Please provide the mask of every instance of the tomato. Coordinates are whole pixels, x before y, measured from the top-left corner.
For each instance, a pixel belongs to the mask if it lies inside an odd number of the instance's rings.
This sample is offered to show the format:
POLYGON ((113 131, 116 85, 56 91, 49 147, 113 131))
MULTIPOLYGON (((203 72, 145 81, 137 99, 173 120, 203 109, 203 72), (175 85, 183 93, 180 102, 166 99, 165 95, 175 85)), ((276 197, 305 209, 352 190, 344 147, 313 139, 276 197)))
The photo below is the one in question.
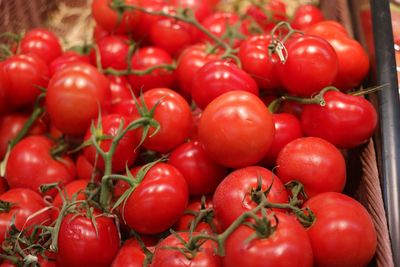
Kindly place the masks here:
POLYGON ((276 161, 277 156, 284 146, 290 142, 298 138, 303 137, 303 133, 300 121, 294 115, 287 113, 282 113, 278 114, 273 114, 273 118, 275 126, 275 135, 271 146, 264 158, 265 163, 269 166, 274 166, 276 161))
MULTIPOLYGON (((141 13, 135 10, 131 9, 123 12, 122 19, 119 19, 117 11, 112 9, 111 5, 113 0, 94 0, 91 7, 93 17, 97 24, 98 24, 108 32, 129 33, 133 31, 138 26, 140 19, 141 13)), ((123 3, 127 5, 139 5, 140 1, 138 0, 124 0, 123 3)))
POLYGON ((213 100, 217 97, 227 92, 238 90, 246 91, 256 95, 258 95, 258 88, 256 82, 244 71, 234 64, 226 60, 215 60, 207 63, 197 71, 193 79, 191 94, 196 105, 203 109, 213 100))
POLYGON ((261 8, 255 5, 250 5, 245 13, 250 16, 263 28, 265 32, 270 32, 277 22, 287 20, 286 13, 286 6, 284 2, 280 0, 272 0, 265 3, 263 7, 261 8))
MULTIPOLYGON (((11 151, 7 163, 5 177, 11 189, 19 187, 28 188, 38 192, 40 185, 58 182, 62 185, 72 181, 75 177, 75 169, 72 160, 68 157, 53 158, 50 152, 51 148, 53 145, 52 141, 43 136, 29 136, 20 141, 11 151)), ((47 192, 46 195, 55 195, 57 191, 54 189, 47 192)))
POLYGON ((77 179, 87 180, 91 180, 94 171, 94 181, 100 182, 101 178, 101 173, 98 169, 94 170, 94 166, 89 162, 83 154, 81 154, 77 157, 76 161, 75 166, 76 164, 77 179))
POLYGON ((83 135, 89 127, 92 120, 97 118, 100 107, 103 114, 107 112, 110 107, 110 95, 109 82, 105 76, 98 72, 96 68, 85 63, 77 62, 69 65, 57 72, 50 80, 46 95, 46 109, 54 126, 66 134, 78 136, 83 135))
POLYGON ((334 38, 349 37, 349 34, 346 29, 343 25, 336 21, 330 20, 326 20, 321 22, 320 22, 313 25, 305 29, 305 33, 309 35, 314 35, 319 36, 325 39, 328 38, 334 38))
POLYGON ((75 62, 82 62, 90 64, 90 59, 88 56, 84 55, 80 55, 79 53, 72 51, 67 51, 52 61, 49 65, 50 77, 51 77, 58 71, 68 65, 75 62))
POLYGON ((356 267, 367 266, 372 259, 375 253, 377 245, 377 236, 373 222, 366 209, 359 203, 355 200, 343 194, 332 192, 327 192, 316 196, 308 200, 304 205, 312 210, 316 218, 314 222, 307 231, 313 248, 315 265, 320 266, 329 267, 333 266, 356 267))
POLYGON ((316 137, 304 137, 293 140, 282 149, 278 155, 276 163, 277 167, 277 174, 281 179, 285 183, 295 180, 301 182, 304 186, 307 196, 311 197, 324 192, 342 192, 346 181, 346 167, 344 157, 337 148, 326 140, 316 137))
MULTIPOLYGON (((130 166, 135 160, 137 156, 136 148, 139 144, 140 140, 134 129, 124 135, 116 147, 115 152, 112 158, 112 169, 113 173, 118 173, 126 170, 126 166, 130 166)), ((110 114, 101 117, 101 135, 113 137, 117 135, 121 123, 123 123, 125 129, 131 121, 129 118, 118 114, 110 114)), ((91 145, 84 148, 84 155, 91 165, 95 165, 97 151, 94 145, 91 145)), ((108 152, 110 149, 112 141, 111 139, 102 140, 97 142, 103 151, 108 152)), ((97 161, 96 169, 103 170, 105 169, 105 163, 103 158, 99 154, 97 161)), ((93 134, 90 129, 86 133, 85 140, 91 139, 93 134)))
MULTIPOLYGON (((208 240, 201 244, 192 258, 189 258, 184 254, 178 250, 174 249, 170 249, 170 247, 180 248, 182 249, 186 247, 184 245, 180 239, 181 239, 187 242, 190 238, 190 234, 187 232, 182 232, 177 234, 181 237, 179 238, 173 235, 170 235, 158 244, 154 253, 152 264, 153 266, 162 267, 204 267, 221 267, 221 258, 215 254, 214 249, 216 245, 212 240, 208 240)), ((194 236, 200 234, 195 232, 191 234, 194 236)))
POLYGON ((120 249, 118 252, 111 265, 111 267, 143 267, 146 259, 146 255, 143 251, 138 242, 134 239, 128 239, 120 249))
POLYGON ((133 118, 131 119, 137 118, 137 114, 138 114, 137 108, 133 99, 124 99, 112 106, 111 113, 115 113, 128 117, 133 118))
POLYGON ((153 234, 160 233, 170 228, 180 217, 183 213, 188 203, 188 190, 186 182, 182 174, 176 168, 169 164, 163 163, 158 163, 148 171, 143 180, 129 197, 125 205, 121 207, 124 219, 129 227, 140 233, 147 234, 153 234))
POLYGON ((207 1, 197 0, 172 0, 171 3, 177 7, 180 8, 184 8, 192 10, 197 20, 201 22, 203 20, 212 13, 212 8, 213 4, 207 3, 207 1))
MULTIPOLYGON (((48 259, 42 258, 44 257, 39 254, 35 256, 39 257, 37 262, 40 267, 57 267, 55 261, 54 263, 53 259, 48 259)), ((20 265, 14 264, 6 260, 4 262, 0 264, 0 267, 17 267, 22 265, 20 265)), ((19 262, 19 264, 23 264, 23 260, 22 258, 19 262)))
POLYGON ((198 195, 199 196, 213 193, 215 189, 223 178, 227 175, 227 170, 209 159, 202 146, 198 141, 193 141, 183 144, 172 151, 169 157, 169 163, 178 169, 184 176, 189 188, 189 194, 192 196, 198 195))
POLYGON ((296 10, 294 14, 291 22, 291 26, 295 29, 302 30, 306 29, 306 28, 324 20, 324 16, 322 12, 318 7, 312 5, 308 5, 306 4, 304 5, 300 5, 296 10))
POLYGON ((221 55, 221 51, 219 49, 213 53, 208 53, 206 44, 197 44, 189 47, 184 50, 179 56, 176 70, 177 80, 180 87, 184 92, 191 93, 192 89, 193 78, 197 71, 207 63, 207 62, 218 59, 221 55))
POLYGON ((160 125, 160 130, 156 135, 151 136, 155 129, 154 128, 150 129, 148 137, 143 144, 144 148, 163 153, 168 152, 183 143, 189 136, 193 124, 192 115, 189 104, 177 93, 167 88, 155 88, 144 93, 143 95, 145 103, 148 109, 150 109, 158 103, 158 105, 155 110, 154 118, 160 125))
POLYGON ((204 111, 200 120, 199 129, 199 140, 203 145, 208 156, 217 163, 227 167, 238 168, 251 165, 260 161, 265 155, 272 144, 275 130, 272 115, 261 100, 253 94, 242 91, 233 91, 224 94, 218 97, 211 102, 204 111))
POLYGON ((52 32, 48 31, 47 29, 41 28, 36 28, 27 32, 20 42, 20 49, 22 54, 26 54, 31 53, 35 54, 47 63, 49 64, 51 62, 62 54, 62 49, 59 41, 57 36, 52 32))
POLYGON ((49 72, 47 64, 38 56, 34 54, 25 54, 19 55, 12 56, 5 60, 0 66, 0 87, 5 93, 5 98, 6 104, 14 108, 17 108, 25 106, 33 106, 34 102, 41 91, 37 86, 46 88, 49 80, 49 72))
POLYGON ((110 80, 111 102, 112 106, 124 100, 125 99, 132 99, 132 92, 128 80, 123 76, 110 76, 106 77, 110 80))
MULTIPOLYGON (((162 87, 166 87, 168 88, 172 86, 175 80, 175 76, 174 72, 164 69, 156 69, 149 74, 138 76, 140 75, 129 75, 128 78, 134 92, 136 96, 142 91, 144 92, 154 88, 162 87)), ((137 50, 133 56, 131 66, 133 70, 145 70, 149 68, 153 67, 157 65, 171 65, 173 61, 172 57, 164 50, 160 48, 156 47, 144 47, 137 50)))
POLYGON ((320 137, 330 142, 340 148, 352 148, 364 143, 372 136, 377 125, 377 113, 373 105, 363 97, 348 95, 340 92, 330 91, 324 94, 324 99, 327 104, 323 106, 319 105, 306 105, 301 118, 303 129, 307 135, 312 136, 320 137))
MULTIPOLYGON (((122 70, 127 69, 128 65, 129 40, 126 36, 122 35, 111 35, 103 38, 97 41, 97 45, 101 64, 104 69, 111 68, 118 70, 122 70)), ((91 54, 91 61, 97 64, 96 56, 97 56, 94 50, 91 54)))
MULTIPOLYGON (((277 227, 271 235, 264 238, 260 237, 255 237, 254 239, 250 239, 257 231, 245 225, 240 226, 227 238, 225 246, 226 254, 223 258, 223 266, 236 267, 248 266, 257 267, 289 267, 293 266, 300 267, 313 267, 313 253, 309 238, 306 232, 298 221, 291 216, 281 213, 276 213, 277 221, 271 224, 277 227)), ((270 220, 274 220, 272 217, 270 220)))
POLYGON ((267 196, 268 201, 275 203, 286 203, 288 198, 287 192, 281 180, 269 170, 258 166, 251 166, 236 170, 229 174, 219 185, 214 193, 213 204, 216 218, 221 224, 224 230, 238 217, 243 213, 256 207, 260 203, 257 199, 251 195, 251 190, 258 188, 258 181, 261 177, 262 189, 263 191, 267 190, 271 185, 271 188, 267 196), (230 205, 227 207, 227 202, 230 205))
POLYGON ((298 37, 293 37, 286 42, 285 44, 287 52, 287 62, 278 64, 277 67, 278 77, 285 88, 289 93, 300 96, 308 97, 318 92, 325 87, 331 85, 335 80, 338 69, 338 59, 335 51, 329 43, 323 39, 315 36, 305 35, 298 37))
POLYGON ((93 40, 96 42, 102 39, 103 37, 108 36, 111 34, 111 33, 106 30, 98 24, 96 24, 93 31, 93 40))
POLYGON ((96 228, 93 224, 91 219, 84 214, 73 214, 69 213, 63 218, 58 235, 58 249, 56 257, 57 265, 59 267, 68 267, 72 266, 77 267, 106 267, 110 266, 119 249, 120 243, 120 239, 117 227, 112 217, 106 217, 102 215, 95 214, 96 228))
POLYGON ((241 44, 238 55, 240 60, 242 64, 243 70, 250 74, 257 83, 260 89, 269 90, 274 90, 280 88, 280 82, 277 76, 276 66, 278 62, 276 55, 269 55, 268 46, 271 41, 271 35, 255 35, 246 40, 241 44))
POLYGON ((0 201, 13 204, 10 208, 2 207, 0 214, 0 241, 2 244, 10 229, 11 224, 13 220, 16 228, 20 230, 27 229, 31 232, 33 230, 32 227, 50 223, 50 210, 44 210, 47 206, 39 194, 27 188, 14 188, 0 195, 0 201), (28 221, 29 217, 37 212, 37 216, 32 216, 28 221))

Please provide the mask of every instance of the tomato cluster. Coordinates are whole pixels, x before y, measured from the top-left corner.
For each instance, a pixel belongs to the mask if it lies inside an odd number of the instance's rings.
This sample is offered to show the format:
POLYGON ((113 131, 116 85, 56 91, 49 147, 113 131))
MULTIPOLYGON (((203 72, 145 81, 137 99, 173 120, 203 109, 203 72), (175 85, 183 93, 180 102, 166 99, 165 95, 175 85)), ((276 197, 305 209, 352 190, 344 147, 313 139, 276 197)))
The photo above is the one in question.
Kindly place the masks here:
POLYGON ((264 266, 367 266, 374 256, 378 238, 371 216, 358 201, 342 193, 346 183, 346 160, 342 149, 351 149, 364 144, 373 134, 377 124, 377 115, 373 106, 357 91, 369 69, 368 56, 360 44, 349 36, 344 27, 337 22, 326 20, 316 6, 301 5, 291 18, 286 15, 286 4, 279 0, 263 2, 252 1, 239 13, 221 11, 215 0, 93 0, 92 12, 96 25, 92 45, 79 50, 62 50, 59 37, 45 28, 30 30, 8 51, 10 55, 0 63, 0 155, 3 159, 0 168, 0 242, 4 260, 0 266, 56 266, 65 267, 150 266, 154 267, 193 266, 223 267, 264 266))

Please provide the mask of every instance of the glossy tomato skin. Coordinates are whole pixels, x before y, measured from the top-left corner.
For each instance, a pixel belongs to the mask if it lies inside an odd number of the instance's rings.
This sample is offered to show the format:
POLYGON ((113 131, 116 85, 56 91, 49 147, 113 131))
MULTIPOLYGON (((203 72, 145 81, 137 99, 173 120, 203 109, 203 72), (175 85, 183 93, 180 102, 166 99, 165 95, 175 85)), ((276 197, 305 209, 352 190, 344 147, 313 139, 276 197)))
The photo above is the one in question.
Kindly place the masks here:
MULTIPOLYGON (((53 144, 47 137, 37 135, 39 136, 30 136, 23 139, 12 149, 7 162, 5 179, 6 178, 10 188, 19 188, 17 187, 29 188, 39 193, 39 187, 44 184, 59 182, 63 185, 71 181, 75 178, 75 168, 72 160, 68 157, 62 157, 61 160, 56 160, 51 156, 50 151, 53 144)), ((55 189, 47 192, 46 195, 55 195, 57 191, 55 189)))
POLYGON ((119 250, 111 265, 111 267, 143 267, 143 265, 146 259, 146 256, 139 244, 135 239, 128 239, 124 244, 119 250))
MULTIPOLYGON (((206 267, 221 267, 221 258, 216 254, 214 249, 216 245, 213 241, 209 240, 205 241, 200 247, 193 259, 189 259, 183 254, 177 250, 173 250, 166 248, 169 246, 181 248, 184 248, 183 242, 173 235, 169 235, 168 237, 163 240, 158 244, 154 253, 152 264, 153 266, 162 267, 206 267)), ((185 241, 189 241, 190 235, 188 232, 181 232, 177 234, 185 241)), ((194 232, 193 235, 194 237, 200 233, 194 232)))
POLYGON ((118 231, 113 218, 102 216, 96 216, 97 233, 92 221, 83 214, 76 216, 73 214, 68 214, 63 219, 58 236, 58 251, 56 257, 57 266, 62 267, 68 267, 72 266, 79 267, 106 267, 110 266, 120 246, 120 240, 118 231))
POLYGON ((113 106, 122 101, 126 99, 128 100, 132 99, 132 92, 128 80, 123 76, 114 76, 112 75, 107 77, 110 81, 111 101, 112 106, 113 106))
POLYGON ((77 175, 77 179, 87 180, 90 181, 94 171, 94 179, 95 182, 99 182, 101 178, 101 171, 97 169, 95 170, 94 170, 94 166, 89 162, 83 154, 80 154, 77 158, 75 163, 77 175))
POLYGON ((69 135, 80 136, 84 134, 89 127, 92 120, 97 118, 100 107, 103 114, 107 113, 110 108, 110 94, 109 82, 105 76, 98 72, 96 68, 85 63, 78 62, 69 65, 56 73, 50 80, 46 95, 46 109, 54 126, 64 133, 69 135))
POLYGON ((33 106, 34 102, 41 91, 37 86, 45 88, 47 87, 49 80, 49 70, 47 64, 38 56, 34 54, 23 54, 19 55, 11 56, 0 65, 0 86, 5 93, 5 98, 6 104, 14 109, 26 106, 33 106))
POLYGON ((154 117, 155 120, 160 123, 160 131, 154 136, 150 137, 154 130, 155 129, 150 129, 148 137, 143 144, 144 148, 163 153, 168 152, 183 143, 189 136, 191 128, 192 130, 193 120, 191 110, 189 105, 186 100, 173 90, 166 88, 155 88, 144 93, 143 95, 145 103, 148 109, 150 109, 158 103, 159 103, 155 110, 154 117))
POLYGON ((82 62, 90 64, 90 60, 89 56, 85 55, 80 55, 79 53, 72 51, 67 51, 61 55, 53 60, 49 65, 50 77, 51 77, 58 71, 68 65, 74 62, 82 62))
POLYGON ((323 139, 316 137, 303 137, 294 140, 289 143, 282 149, 278 155, 276 163, 277 167, 277 174, 281 179, 285 183, 295 180, 301 182, 304 186, 307 196, 311 197, 324 192, 342 192, 346 181, 346 167, 344 157, 334 145, 323 139))
POLYGON ((320 37, 308 35, 298 36, 293 37, 285 43, 287 51, 287 60, 284 64, 280 62, 277 66, 278 77, 285 88, 289 93, 300 96, 308 97, 321 90, 325 87, 331 85, 335 80, 338 69, 338 59, 335 51, 329 43, 320 37))
POLYGON ((243 69, 256 81, 258 85, 261 90, 277 90, 280 86, 280 82, 277 75, 276 65, 278 64, 278 60, 276 55, 269 55, 268 46, 271 41, 271 35, 255 35, 246 40, 241 44, 238 55, 241 61, 243 69))
POLYGON ((36 225, 47 225, 51 223, 50 212, 49 210, 45 210, 27 221, 28 217, 41 210, 45 209, 47 206, 40 195, 30 189, 24 188, 14 188, 0 195, 0 200, 14 204, 9 211, 1 212, 0 215, 0 241, 2 244, 7 234, 14 216, 15 220, 14 222, 17 229, 22 230, 22 228, 33 230, 34 229, 29 228, 36 225))
POLYGON ((52 32, 46 29, 42 28, 35 28, 26 33, 21 41, 20 46, 21 53, 24 54, 32 53, 35 54, 43 60, 48 64, 56 58, 62 54, 62 49, 59 41, 57 36, 52 32))
MULTIPOLYGON (((175 75, 174 71, 170 71, 165 69, 156 69, 149 74, 138 76, 140 75, 129 75, 128 78, 134 92, 136 96, 142 91, 144 92, 154 88, 165 87, 171 87, 175 80, 175 75)), ((131 66, 133 70, 145 70, 156 65, 169 65, 173 63, 172 57, 163 49, 153 46, 140 48, 133 56, 132 59, 131 66)))
POLYGON ((156 163, 147 173, 142 181, 128 199, 125 206, 121 207, 126 222, 129 227, 142 234, 154 234, 163 232, 172 226, 179 218, 183 214, 188 202, 188 191, 187 184, 182 174, 176 168, 169 164, 163 163, 156 163))
POLYGON ((330 91, 323 95, 326 103, 326 106, 316 105, 306 105, 301 118, 303 128, 306 134, 310 136, 314 136, 322 138, 330 142, 340 148, 352 148, 364 143, 372 136, 377 125, 377 112, 371 103, 361 96, 354 96, 345 94, 341 92, 330 91))
POLYGON ((274 166, 276 161, 277 156, 284 146, 290 142, 296 139, 304 136, 301 124, 298 118, 291 114, 287 113, 281 113, 277 114, 273 114, 273 118, 275 126, 275 133, 273 141, 271 146, 263 160, 268 166, 274 166))
POLYGON ((280 0, 273 0, 266 2, 262 9, 254 5, 250 5, 246 12, 246 14, 250 16, 263 28, 265 32, 270 32, 277 22, 287 20, 286 13, 286 6, 284 2, 280 0), (271 17, 268 17, 264 10, 265 10, 271 14, 271 17))
POLYGON ((336 21, 330 20, 324 20, 309 27, 305 29, 305 33, 311 35, 319 36, 325 39, 330 38, 335 38, 348 37, 349 39, 349 34, 346 29, 343 25, 336 21))
POLYGON ((194 14, 197 20, 201 22, 203 20, 212 13, 213 5, 209 3, 206 2, 208 1, 196 0, 171 0, 172 4, 177 7, 186 8, 190 9, 194 11, 194 14))
POLYGON ((229 174, 218 186, 214 194, 213 203, 216 219, 220 222, 223 229, 225 229, 238 217, 243 213, 252 209, 259 205, 251 198, 250 190, 258 188, 258 179, 262 178, 262 190, 265 191, 273 184, 267 197, 270 202, 277 203, 286 203, 288 199, 288 194, 281 180, 277 176, 267 169, 259 166, 251 166, 236 170, 229 174), (227 203, 229 203, 229 208, 227 208, 227 203))
POLYGON ((205 152, 202 144, 197 141, 191 141, 181 145, 174 150, 172 152, 169 157, 169 163, 178 169, 184 176, 189 188, 189 194, 192 196, 199 196, 213 193, 215 189, 223 178, 227 175, 227 169, 224 167, 217 164, 210 159, 205 152))
POLYGON ((255 238, 250 241, 249 240, 255 231, 247 226, 243 225, 236 229, 228 238, 225 245, 226 255, 223 259, 223 266, 236 267, 248 266, 257 267, 313 267, 313 253, 311 245, 305 229, 302 226, 294 217, 281 213, 276 213, 278 224, 274 233, 270 236, 266 238, 255 238))
POLYGON ((307 28, 324 20, 324 16, 321 10, 317 7, 313 5, 309 5, 305 4, 306 5, 302 5, 297 8, 291 22, 291 25, 294 29, 303 30, 307 28))
POLYGON ((326 192, 318 195, 308 200, 304 205, 312 210, 316 218, 313 224, 309 227, 307 231, 310 238, 314 253, 314 258, 316 266, 333 267, 339 266, 350 267, 358 267, 367 266, 374 256, 377 244, 377 236, 373 222, 368 212, 360 203, 346 195, 334 192, 326 192))
MULTIPOLYGON (((101 64, 104 69, 111 68, 118 70, 123 70, 128 68, 128 62, 129 40, 126 36, 122 35, 109 35, 111 36, 106 36, 98 41, 97 40, 97 45, 99 53, 100 59, 101 64)), ((92 51, 91 56, 92 62, 96 63, 96 53, 92 51)))
POLYGON ((233 91, 224 94, 213 100, 207 107, 202 114, 199 125, 199 141, 202 143, 207 154, 211 159, 220 164, 227 167, 238 168, 251 165, 260 161, 268 151, 272 142, 275 131, 273 120, 271 114, 260 99, 253 94, 242 91, 233 91))

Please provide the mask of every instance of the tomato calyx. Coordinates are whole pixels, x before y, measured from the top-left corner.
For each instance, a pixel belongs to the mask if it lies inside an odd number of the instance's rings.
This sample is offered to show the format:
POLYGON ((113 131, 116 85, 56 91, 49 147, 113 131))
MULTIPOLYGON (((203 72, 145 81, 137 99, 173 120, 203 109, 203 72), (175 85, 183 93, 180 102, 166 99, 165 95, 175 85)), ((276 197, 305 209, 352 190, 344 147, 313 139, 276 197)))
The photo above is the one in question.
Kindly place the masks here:
POLYGON ((0 213, 9 212, 11 209, 15 204, 13 203, 1 200, 0 201, 0 213))
POLYGON ((188 214, 194 216, 194 218, 191 222, 189 227, 190 231, 194 231, 201 222, 204 222, 208 224, 213 232, 217 232, 217 227, 214 221, 214 210, 211 208, 207 208, 206 205, 206 197, 202 196, 199 210, 195 211, 191 210, 186 210, 183 214, 188 214))
POLYGON ((304 202, 304 201, 308 199, 308 197, 304 189, 304 185, 301 182, 297 181, 292 181, 285 184, 286 189, 290 191, 291 193, 291 195, 289 197, 289 203, 293 206, 301 207, 304 202))
POLYGON ((254 223, 246 222, 242 223, 245 225, 249 227, 255 231, 253 235, 250 236, 247 240, 247 242, 250 242, 255 239, 264 239, 268 238, 274 233, 275 233, 279 223, 278 217, 273 213, 267 214, 267 210, 263 207, 261 210, 261 219, 259 216, 255 215, 256 216, 250 216, 254 219, 254 223), (271 218, 268 217, 273 217, 271 218))

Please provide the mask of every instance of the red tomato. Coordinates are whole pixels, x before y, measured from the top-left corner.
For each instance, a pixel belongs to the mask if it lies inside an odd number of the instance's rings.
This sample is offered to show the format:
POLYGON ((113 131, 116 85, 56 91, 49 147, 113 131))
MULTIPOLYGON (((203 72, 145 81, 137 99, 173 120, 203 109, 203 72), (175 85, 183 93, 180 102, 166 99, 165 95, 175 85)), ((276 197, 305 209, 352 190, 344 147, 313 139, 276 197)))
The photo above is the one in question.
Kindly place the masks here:
POLYGON ((128 80, 123 76, 110 76, 106 77, 110 80, 110 84, 111 98, 112 98, 111 103, 113 106, 118 103, 126 99, 130 100, 131 98, 132 100, 132 94, 130 86, 128 80))
POLYGON ((124 99, 112 106, 111 113, 116 113, 130 118, 133 119, 137 118, 137 114, 138 114, 136 105, 134 100, 132 99, 124 99))
POLYGON ((150 137, 154 130, 155 129, 150 129, 148 137, 143 144, 144 148, 163 153, 168 152, 183 143, 189 136, 193 122, 192 115, 189 104, 178 93, 166 88, 155 88, 144 93, 143 95, 147 108, 150 109, 157 103, 159 103, 155 110, 154 117, 155 120, 160 123, 160 131, 154 136, 150 137))
POLYGON ((105 76, 98 72, 96 68, 88 64, 77 62, 69 65, 56 73, 52 78, 47 89, 46 98, 46 109, 52 122, 56 128, 69 135, 83 135, 89 127, 92 120, 97 118, 100 107, 104 115, 110 107, 110 95, 109 82, 105 76))
MULTIPOLYGON (((108 32, 129 33, 134 31, 134 29, 138 26, 140 19, 141 13, 136 10, 131 9, 124 12, 123 13, 121 21, 118 17, 118 14, 116 10, 113 10, 110 4, 112 4, 112 0, 94 0, 91 7, 93 17, 97 24, 98 24, 108 32)), ((125 0, 122 2, 128 5, 139 5, 141 1, 137 0, 125 0)))
POLYGON ((284 2, 280 0, 272 0, 267 2, 262 8, 258 7, 255 5, 250 5, 246 13, 250 16, 263 28, 265 32, 270 32, 277 22, 287 20, 286 13, 286 6, 284 2))
POLYGON ((336 21, 330 20, 327 20, 320 22, 313 25, 305 29, 305 33, 309 35, 314 35, 319 36, 325 39, 328 38, 334 38, 349 37, 349 35, 347 31, 344 27, 343 25, 336 21))
POLYGON ((223 178, 228 174, 226 168, 219 165, 209 159, 202 146, 198 141, 192 141, 187 143, 183 144, 172 151, 169 157, 169 163, 178 169, 183 175, 188 185, 190 196, 199 196, 213 193, 215 189, 223 178))
POLYGON ((88 180, 90 180, 93 174, 93 171, 95 171, 94 177, 94 181, 95 181, 99 182, 101 178, 101 173, 98 169, 94 170, 94 166, 89 162, 83 154, 82 154, 77 157, 76 161, 76 165, 77 179, 88 180))
MULTIPOLYGON (((174 72, 163 69, 156 69, 149 74, 138 76, 140 75, 129 75, 128 78, 134 92, 136 96, 142 91, 144 92, 154 88, 165 87, 171 87, 175 80, 175 76, 174 72)), ((143 47, 136 51, 132 58, 132 64, 131 66, 133 70, 145 70, 151 67, 158 65, 164 65, 166 64, 171 65, 173 61, 172 57, 164 50, 160 48, 156 47, 143 47)))
POLYGON ((366 209, 359 203, 355 200, 343 194, 332 192, 327 192, 316 196, 308 200, 304 205, 312 210, 316 218, 314 222, 307 231, 313 248, 315 265, 319 266, 330 267, 338 266, 349 267, 356 267, 367 266, 374 256, 377 245, 377 236, 373 222, 366 209))
POLYGON ((250 239, 256 233, 255 230, 247 226, 243 225, 236 229, 228 238, 225 245, 226 254, 223 258, 223 266, 236 267, 250 266, 253 267, 313 267, 313 251, 308 237, 306 232, 299 222, 291 216, 281 213, 276 213, 277 219, 276 224, 272 223, 276 228, 274 232, 269 236, 265 238, 258 237, 250 239))
POLYGON ((255 166, 251 166, 236 170, 229 174, 219 185, 214 193, 213 202, 216 218, 220 223, 224 230, 238 217, 243 213, 254 208, 260 203, 250 195, 251 189, 256 189, 258 186, 258 179, 262 178, 262 190, 265 191, 271 186, 270 192, 268 193, 267 198, 271 203, 286 203, 288 198, 287 192, 281 180, 269 170, 262 167, 255 166), (227 208, 227 203, 229 203, 229 208, 227 208))
POLYGON ((111 265, 111 267, 143 267, 146 257, 145 253, 144 253, 139 244, 135 239, 128 239, 120 249, 118 252, 111 265))
POLYGON ((258 95, 258 88, 256 82, 244 71, 234 64, 226 60, 214 60, 207 63, 197 71, 193 78, 192 89, 192 97, 197 106, 203 109, 213 100, 224 93, 236 90, 246 91, 256 95, 258 95))
POLYGON ((41 28, 36 28, 27 32, 21 41, 20 44, 21 53, 26 54, 31 53, 35 54, 47 63, 49 64, 51 62, 62 54, 62 49, 59 41, 57 36, 52 32, 48 31, 47 29, 41 28))
POLYGON ((352 148, 366 142, 372 136, 377 125, 377 113, 373 105, 363 97, 348 95, 340 92, 330 91, 324 94, 325 106, 317 105, 305 105, 301 118, 303 129, 307 135, 312 136, 320 137, 330 142, 340 148, 352 148))
POLYGON ((49 65, 50 77, 52 77, 55 73, 63 68, 68 65, 75 62, 82 62, 90 64, 90 59, 89 57, 85 55, 81 55, 76 52, 72 51, 67 51, 52 61, 49 65))
MULTIPOLYGON (((53 145, 52 141, 43 136, 30 136, 25 138, 21 141, 12 149, 7 162, 5 179, 6 178, 10 188, 16 188, 18 187, 29 188, 37 192, 39 192, 40 185, 58 182, 62 185, 72 181, 75 177, 75 168, 72 160, 68 157, 59 158, 58 160, 53 158, 50 153, 51 148, 53 145)), ((47 192, 46 195, 55 195, 57 191, 54 189, 47 192)))
POLYGON ((277 167, 277 174, 281 179, 285 183, 295 180, 301 182, 304 186, 307 196, 311 197, 320 193, 333 191, 340 192, 343 190, 346 180, 346 167, 344 158, 338 149, 334 145, 323 139, 315 137, 306 137, 293 140, 282 149, 278 155, 276 163, 277 167))
MULTIPOLYGON (((153 258, 152 262, 152 266, 163 267, 180 267, 184 266, 197 267, 221 267, 221 258, 215 254, 215 248, 216 244, 212 241, 208 240, 201 244, 193 258, 188 258, 186 255, 179 251, 174 249, 170 249, 169 247, 174 247, 183 249, 185 247, 180 238, 187 242, 190 238, 190 234, 187 232, 182 232, 177 234, 181 237, 179 238, 173 235, 170 235, 159 243, 156 248, 153 258)), ((195 232, 191 234, 194 236, 200 234, 195 232)))
POLYGON ((95 42, 96 42, 100 40, 104 37, 109 35, 112 34, 103 28, 98 24, 96 24, 94 28, 93 34, 93 38, 95 42))
POLYGON ((120 239, 118 231, 113 218, 97 214, 95 218, 96 227, 93 225, 92 220, 88 218, 83 214, 67 214, 62 221, 58 235, 58 251, 56 256, 57 266, 60 267, 109 267, 117 253, 120 245, 120 239))
POLYGON ((285 44, 287 52, 287 62, 278 64, 277 67, 278 75, 281 82, 287 91, 292 94, 301 96, 308 97, 319 91, 325 87, 331 85, 335 80, 338 69, 338 59, 335 51, 329 43, 323 39, 315 36, 306 35, 298 37, 294 37, 287 41, 285 44))
POLYGON ((37 86, 46 88, 49 80, 49 70, 47 64, 38 56, 34 54, 19 55, 11 56, 0 65, 0 87, 5 93, 5 100, 7 105, 15 108, 25 106, 33 106, 34 102, 41 91, 37 86))
POLYGON ((13 205, 8 209, 4 208, 0 214, 0 241, 2 244, 8 234, 8 231, 13 220, 15 225, 19 230, 27 229, 34 230, 30 227, 46 224, 49 224, 51 219, 49 210, 43 210, 47 207, 41 196, 37 193, 29 189, 23 188, 14 188, 0 195, 0 201, 10 203, 13 205), (28 217, 42 210, 43 211, 32 217, 28 221, 28 217))
POLYGON ((147 234, 153 234, 160 233, 170 228, 180 217, 183 213, 188 203, 188 190, 186 182, 182 174, 176 168, 169 164, 163 163, 158 163, 149 170, 142 181, 137 187, 127 200, 126 205, 121 207, 124 219, 129 227, 140 233, 147 234))
MULTIPOLYGON (((112 160, 112 169, 113 173, 118 173, 126 170, 126 166, 130 166, 135 160, 137 156, 137 152, 135 150, 139 144, 140 140, 135 130, 127 132, 117 145, 112 160)), ((117 114, 110 114, 101 117, 101 127, 102 131, 101 135, 104 135, 112 137, 116 136, 121 123, 123 123, 124 129, 130 124, 131 120, 124 116, 117 114)), ((89 162, 94 166, 96 159, 96 149, 94 145, 91 145, 84 148, 84 155, 89 162)), ((108 152, 111 146, 112 140, 107 138, 106 140, 98 141, 100 147, 103 151, 108 152)), ((100 156, 98 156, 96 167, 101 170, 105 169, 104 159, 100 156)), ((93 133, 89 129, 86 133, 85 140, 91 139, 93 133)))
POLYGON ((275 126, 275 135, 271 146, 263 160, 269 166, 274 166, 279 153, 285 145, 294 140, 298 138, 303 137, 303 133, 300 121, 294 115, 286 113, 282 113, 278 114, 273 114, 273 118, 275 126))
POLYGON ((171 0, 172 4, 179 8, 184 8, 189 9, 193 11, 196 18, 200 22, 212 13, 212 9, 213 5, 202 0, 171 0))
POLYGON ((291 26, 295 29, 302 30, 306 29, 306 28, 324 20, 324 16, 322 12, 318 7, 312 5, 308 5, 304 4, 306 5, 300 5, 296 10, 294 14, 291 22, 291 26))
POLYGON ((238 55, 240 60, 242 64, 243 70, 250 74, 257 83, 260 89, 269 90, 274 90, 280 88, 280 83, 279 79, 277 75, 276 66, 278 62, 276 55, 269 55, 268 46, 271 41, 271 35, 255 35, 246 40, 241 44, 238 55))
POLYGON ((242 91, 233 91, 224 94, 218 97, 211 102, 204 111, 200 120, 199 129, 199 141, 202 143, 207 154, 213 161, 227 167, 238 168, 257 163, 263 158, 272 144, 275 130, 272 116, 261 100, 253 94, 242 91))
MULTIPOLYGON (((101 64, 104 69, 111 68, 118 70, 123 70, 127 69, 128 65, 128 60, 129 44, 130 40, 124 35, 109 35, 97 41, 97 45, 99 53, 100 59, 101 64)), ((97 64, 96 54, 93 50, 91 54, 91 59, 93 63, 97 64)))

